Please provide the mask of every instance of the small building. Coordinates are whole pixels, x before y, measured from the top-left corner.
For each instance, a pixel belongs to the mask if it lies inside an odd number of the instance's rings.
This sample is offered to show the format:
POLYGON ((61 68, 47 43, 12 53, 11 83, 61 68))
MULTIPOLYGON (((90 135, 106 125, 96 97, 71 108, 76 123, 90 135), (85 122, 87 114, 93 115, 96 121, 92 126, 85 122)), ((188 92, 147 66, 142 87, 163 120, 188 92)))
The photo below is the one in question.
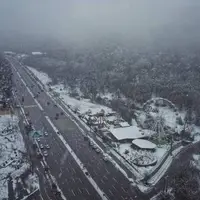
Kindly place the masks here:
POLYGON ((142 138, 146 138, 151 135, 150 131, 142 131, 139 127, 135 126, 128 126, 130 127, 113 128, 112 128, 109 130, 111 135, 112 135, 113 139, 114 137, 116 141, 125 142, 130 142, 135 139, 142 138))
POLYGON ((156 144, 153 143, 147 140, 143 139, 136 139, 132 141, 132 147, 138 149, 147 150, 154 151, 156 147, 156 144))

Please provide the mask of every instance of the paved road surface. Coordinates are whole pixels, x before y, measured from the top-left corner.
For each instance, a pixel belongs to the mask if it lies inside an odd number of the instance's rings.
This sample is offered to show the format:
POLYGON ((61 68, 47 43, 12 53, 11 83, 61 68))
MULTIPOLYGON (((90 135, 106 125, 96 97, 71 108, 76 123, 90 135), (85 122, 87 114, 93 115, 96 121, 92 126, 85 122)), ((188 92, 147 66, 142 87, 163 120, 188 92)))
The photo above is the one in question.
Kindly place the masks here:
MULTIPOLYGON (((51 170, 51 174, 56 177, 56 180, 59 184, 59 186, 63 192, 64 196, 68 199, 101 199, 97 193, 89 182, 85 177, 83 173, 78 166, 63 144, 56 135, 54 131, 47 121, 44 115, 40 110, 33 99, 24 86, 20 84, 19 78, 14 72, 14 81, 16 81, 17 94, 20 96, 23 94, 25 98, 24 104, 24 108, 25 112, 29 112, 29 114, 35 129, 38 130, 42 130, 47 131, 49 135, 41 140, 41 144, 47 144, 50 146, 49 155, 46 160, 48 165, 49 165, 51 170)), ((47 181, 44 174, 44 170, 42 166, 38 167, 38 174, 40 175, 42 183, 47 181)), ((51 195, 50 189, 46 183, 43 194, 46 194, 45 200, 53 198, 51 195), (50 197, 47 196, 50 195, 50 197)))
POLYGON ((31 90, 34 95, 40 92, 39 96, 37 99, 45 111, 43 113, 35 103, 34 99, 30 95, 17 75, 15 70, 13 70, 14 76, 16 80, 19 99, 23 92, 25 99, 24 106, 26 111, 29 111, 31 118, 36 129, 40 129, 44 128, 49 132, 49 136, 44 139, 43 143, 48 143, 51 147, 50 154, 47 159, 47 161, 60 187, 67 197, 73 198, 74 193, 75 194, 75 198, 84 194, 87 199, 91 196, 95 199, 99 199, 99 197, 89 183, 65 147, 56 135, 52 128, 46 120, 45 115, 49 116, 49 117, 61 133, 67 142, 88 170, 94 180, 110 199, 121 199, 119 200, 128 199, 146 199, 136 189, 131 186, 129 182, 120 171, 119 171, 110 163, 106 163, 103 159, 102 154, 98 154, 90 147, 75 123, 66 115, 60 116, 58 120, 55 120, 55 114, 62 111, 59 107, 55 107, 53 101, 46 93, 41 91, 36 82, 31 78, 20 64, 15 59, 9 59, 18 71, 27 85, 31 90), (50 105, 46 104, 50 101, 50 105))

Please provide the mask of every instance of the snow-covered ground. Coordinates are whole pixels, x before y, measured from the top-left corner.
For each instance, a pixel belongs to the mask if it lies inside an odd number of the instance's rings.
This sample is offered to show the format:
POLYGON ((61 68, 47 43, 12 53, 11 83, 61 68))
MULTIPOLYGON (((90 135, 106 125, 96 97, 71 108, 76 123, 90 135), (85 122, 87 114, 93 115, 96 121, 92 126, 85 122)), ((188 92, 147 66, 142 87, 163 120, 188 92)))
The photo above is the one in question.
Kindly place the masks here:
POLYGON ((78 109, 81 114, 83 114, 87 112, 89 110, 91 110, 91 114, 94 114, 99 112, 103 109, 105 112, 105 114, 112 112, 114 112, 112 109, 105 106, 96 104, 91 102, 90 99, 85 99, 81 98, 77 99, 69 96, 69 92, 66 88, 65 90, 62 84, 58 85, 56 85, 51 87, 53 90, 54 91, 60 94, 60 98, 68 105, 70 105, 72 109, 78 109))
POLYGON ((174 104, 167 100, 165 100, 165 106, 160 105, 159 102, 161 98, 153 98, 147 102, 142 111, 139 111, 137 112, 138 118, 141 124, 145 126, 145 120, 147 120, 150 118, 152 130, 156 128, 158 123, 160 123, 160 119, 163 126, 162 128, 167 127, 168 127, 177 132, 180 132, 183 128, 183 126, 177 123, 177 118, 182 118, 180 119, 184 120, 185 114, 185 112, 178 112, 177 109, 174 104), (153 123, 151 122, 154 121, 153 123))
POLYGON ((42 52, 36 51, 38 52, 33 52, 30 54, 35 55, 40 55, 47 54, 42 52))
POLYGON ((139 171, 141 175, 143 175, 147 172, 150 172, 154 167, 155 166, 142 167, 138 167, 135 165, 134 164, 136 158, 137 159, 142 158, 141 162, 143 162, 143 164, 150 164, 160 160, 166 152, 167 151, 167 147, 166 146, 158 147, 155 148, 155 151, 141 150, 137 150, 131 147, 132 143, 124 143, 122 144, 118 143, 115 148, 130 164, 134 165, 134 167, 135 168, 139 171))
POLYGON ((6 115, 2 115, 1 117, 0 115, 0 195, 1 193, 0 199, 3 199, 8 197, 8 177, 10 176, 14 179, 18 177, 22 174, 30 167, 27 161, 26 152, 26 150, 24 144, 23 139, 18 126, 18 118, 15 116, 6 115))
POLYGON ((34 68, 27 66, 30 71, 45 85, 47 85, 47 84, 52 82, 51 78, 45 73, 37 70, 34 68))
MULTIPOLYGON (((134 169, 140 174, 140 178, 146 174, 152 172, 163 159, 169 150, 170 144, 160 144, 156 146, 155 151, 141 150, 132 149, 131 142, 127 143, 119 143, 113 142, 113 148, 109 151, 114 153, 117 157, 121 155, 130 163, 137 159, 141 162, 146 163, 153 163, 156 159, 157 163, 155 166, 142 167, 134 166, 134 169)), ((73 110, 78 110, 80 114, 84 114, 90 110, 90 114, 94 114, 99 112, 103 109, 106 115, 108 113, 113 113, 112 109, 92 102, 88 99, 81 98, 81 93, 78 98, 71 97, 68 89, 61 84, 57 85, 51 86, 52 94, 58 94, 59 98, 67 105, 73 110)), ((139 122, 143 124, 147 116, 147 112, 155 121, 160 117, 164 118, 164 126, 169 127, 173 130, 179 132, 184 128, 177 123, 177 117, 181 117, 183 121, 185 116, 185 112, 179 113, 175 108, 173 104, 165 106, 155 106, 155 100, 153 104, 148 112, 145 110, 141 110, 136 112, 139 122)), ((134 120, 133 126, 129 127, 119 128, 115 128, 112 126, 108 126, 109 131, 121 131, 121 133, 117 133, 120 138, 125 139, 126 134, 129 134, 128 137, 130 140, 130 134, 139 134, 141 137, 132 138, 132 139, 141 138, 145 136, 155 135, 155 130, 142 129, 142 131, 139 130, 138 126, 136 121, 134 120), (136 129, 128 133, 128 129, 136 129)), ((173 157, 168 157, 166 161, 160 169, 158 175, 156 173, 153 177, 151 181, 155 183, 155 181, 160 179, 169 166, 172 161, 173 157)), ((47 74, 39 72, 35 69, 28 67, 41 81, 48 89, 48 85, 51 81, 47 74)), ((195 134, 195 141, 200 141, 200 127, 193 127, 192 134, 195 134)), ((102 96, 103 97, 109 99, 109 100, 113 98, 113 95, 108 93, 102 96)), ((109 120, 113 121, 117 119, 117 116, 111 116, 106 119, 108 122, 109 120)), ((174 151, 175 154, 180 151, 183 146, 174 151)), ((130 165, 126 168, 130 169, 130 165)), ((157 125, 155 122, 155 129, 157 125)), ((81 92, 77 90, 79 94, 81 92)))

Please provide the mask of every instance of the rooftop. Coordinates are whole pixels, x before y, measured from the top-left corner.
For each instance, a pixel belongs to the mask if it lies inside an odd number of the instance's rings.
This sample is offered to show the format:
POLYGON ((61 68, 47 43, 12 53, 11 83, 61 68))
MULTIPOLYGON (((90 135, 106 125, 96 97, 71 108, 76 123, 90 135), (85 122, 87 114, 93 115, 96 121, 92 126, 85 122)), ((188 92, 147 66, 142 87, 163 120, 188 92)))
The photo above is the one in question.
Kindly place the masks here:
POLYGON ((147 140, 141 139, 136 139, 132 141, 132 145, 133 144, 142 149, 155 149, 156 147, 157 146, 153 143, 147 140))
POLYGON ((144 138, 146 136, 150 135, 150 131, 146 131, 144 132, 140 130, 137 126, 130 126, 128 127, 116 128, 112 128, 109 130, 110 132, 117 140, 130 139, 144 138))

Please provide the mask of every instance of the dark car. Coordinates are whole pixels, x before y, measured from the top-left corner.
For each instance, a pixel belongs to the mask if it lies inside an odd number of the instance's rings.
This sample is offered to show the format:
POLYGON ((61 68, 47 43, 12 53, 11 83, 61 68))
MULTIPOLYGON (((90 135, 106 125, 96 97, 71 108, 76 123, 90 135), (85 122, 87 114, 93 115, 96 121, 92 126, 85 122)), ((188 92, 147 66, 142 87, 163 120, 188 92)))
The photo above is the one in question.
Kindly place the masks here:
POLYGON ((40 152, 37 152, 37 157, 38 159, 42 159, 43 156, 42 155, 40 152))

